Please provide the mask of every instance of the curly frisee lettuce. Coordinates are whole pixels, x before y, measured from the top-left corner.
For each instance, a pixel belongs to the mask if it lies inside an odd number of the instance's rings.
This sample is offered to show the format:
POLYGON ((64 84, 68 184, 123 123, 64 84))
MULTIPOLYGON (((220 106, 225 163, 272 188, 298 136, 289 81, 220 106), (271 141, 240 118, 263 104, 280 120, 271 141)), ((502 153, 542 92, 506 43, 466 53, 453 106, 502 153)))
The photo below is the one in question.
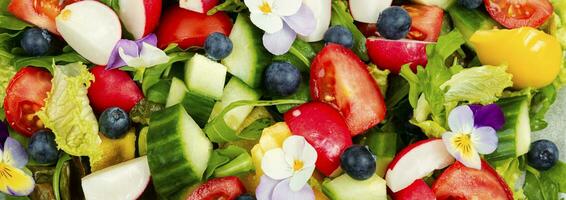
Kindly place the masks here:
POLYGON ((53 86, 45 102, 45 106, 37 114, 40 119, 44 122, 46 127, 52 130, 56 137, 55 140, 59 148, 71 155, 78 156, 89 156, 92 162, 100 159, 102 153, 99 147, 101 143, 98 133, 98 124, 92 109, 89 104, 89 100, 87 96, 87 90, 94 77, 88 70, 86 66, 80 63, 73 63, 71 64, 54 66, 54 77, 52 81, 53 86))

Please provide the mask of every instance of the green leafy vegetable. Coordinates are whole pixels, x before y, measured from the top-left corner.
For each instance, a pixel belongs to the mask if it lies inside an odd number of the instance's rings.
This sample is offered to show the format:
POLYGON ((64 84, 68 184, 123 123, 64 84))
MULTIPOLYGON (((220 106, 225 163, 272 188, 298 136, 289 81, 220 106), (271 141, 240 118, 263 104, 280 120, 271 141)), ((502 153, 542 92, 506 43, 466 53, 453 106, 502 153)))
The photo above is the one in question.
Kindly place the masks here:
POLYGON ((164 109, 164 106, 161 104, 155 103, 148 100, 144 98, 133 107, 129 114, 129 115, 133 122, 139 123, 143 125, 149 125, 150 117, 152 113, 160 111, 164 109))
POLYGON ((257 120, 256 120, 245 128, 239 134, 241 138, 248 140, 258 140, 261 136, 263 129, 268 127, 274 124, 276 122, 271 118, 262 118, 257 120))
POLYGON ((379 87, 382 94, 384 96, 386 95, 388 83, 387 79, 390 72, 389 70, 382 70, 378 69, 376 65, 372 64, 368 65, 368 70, 376 83, 379 87))
POLYGON ((332 26, 341 25, 343 26, 352 32, 354 40, 354 45, 353 50, 362 60, 367 61, 369 60, 366 47, 366 38, 355 25, 352 17, 348 9, 348 5, 346 1, 340 0, 332 0, 332 4, 331 23, 332 26))
POLYGON ((299 39, 295 40, 290 49, 289 52, 279 56, 276 56, 272 59, 275 61, 289 62, 299 69, 300 71, 305 72, 309 72, 310 66, 312 61, 316 55, 316 53, 309 43, 303 41, 299 39))
POLYGON ((234 130, 228 126, 224 118, 224 116, 232 110, 238 107, 243 106, 270 106, 284 104, 300 104, 305 103, 305 101, 299 100, 282 100, 264 101, 260 101, 240 100, 242 101, 237 101, 230 104, 226 107, 206 124, 204 131, 212 142, 220 143, 236 141, 240 140, 245 139, 234 130))
POLYGON ((220 11, 233 12, 239 13, 240 12, 247 8, 243 0, 227 0, 222 3, 223 4, 218 5, 207 12, 207 15, 213 15, 218 12, 220 11))
POLYGON ((92 109, 89 104, 89 100, 87 96, 87 90, 94 77, 88 70, 86 66, 80 63, 73 63, 71 64, 54 66, 54 76, 52 80, 52 87, 45 102, 45 106, 37 114, 46 127, 52 130, 56 137, 55 140, 59 148, 71 155, 80 156, 89 156, 92 162, 100 159, 102 152, 98 145, 102 144, 98 134, 98 123, 92 109))
POLYGON ((11 79, 15 74, 16 72, 14 68, 8 65, 4 65, 1 61, 1 57, 0 60, 0 121, 5 119, 5 114, 3 109, 3 105, 4 99, 6 95, 6 89, 11 79))
POLYGON ((561 161, 558 161, 555 166, 554 166, 550 169, 546 171, 540 172, 546 177, 547 177, 552 180, 559 185, 559 192, 564 193, 566 193, 566 178, 565 180, 566 174, 566 163, 561 161))
POLYGON ((483 66, 481 67, 476 67, 465 69, 454 75, 446 82, 439 87, 444 90, 447 89, 445 95, 445 101, 451 102, 466 102, 470 104, 489 104, 495 102, 501 96, 504 89, 513 86, 512 75, 506 72, 507 67, 491 66, 483 66))
MULTIPOLYGON (((303 80, 298 89, 298 91, 293 94, 289 96, 283 97, 275 97, 272 99, 291 99, 302 100, 306 102, 310 101, 310 90, 308 80, 303 80)), ((275 106, 280 113, 284 113, 293 108, 299 105, 300 104, 281 104, 283 105, 279 105, 275 106)))
POLYGON ((53 74, 54 72, 53 63, 63 65, 65 64, 81 62, 82 63, 90 63, 76 52, 72 52, 70 53, 65 53, 60 55, 54 56, 27 57, 15 57, 12 61, 12 65, 18 70, 24 67, 29 66, 41 67, 47 69, 53 74))
POLYGON ((397 140, 398 134, 394 132, 385 131, 377 128, 373 128, 368 131, 367 136, 363 143, 369 147, 372 152, 376 155, 377 161, 377 169, 376 173, 382 177, 384 176, 388 165, 392 161, 395 156, 397 148, 397 140))
POLYGON ((64 153, 63 152, 63 156, 60 157, 57 162, 53 176, 53 182, 52 184, 54 193, 56 200, 60 200, 61 198, 60 189, 59 185, 60 187, 61 174, 63 170, 64 163, 71 159, 71 158, 68 154, 64 153))
POLYGON ((538 172, 536 169, 527 166, 527 170, 525 179, 525 183, 523 187, 524 193, 527 199, 546 200, 558 200, 558 196, 559 192, 558 191, 559 185, 555 182, 546 174, 538 172))
MULTIPOLYGON (((148 89, 152 86, 158 83, 168 70, 172 67, 174 63, 179 62, 181 62, 189 60, 194 54, 194 52, 175 52, 167 54, 170 58, 168 62, 163 64, 162 64, 149 68, 146 69, 143 76, 143 81, 141 81, 144 94, 147 94, 148 89)), ((175 49, 174 46, 173 49, 175 49)), ((167 53, 167 48, 166 51, 167 53)))
POLYGON ((525 197, 523 189, 522 190, 523 183, 521 179, 525 172, 525 156, 517 158, 511 158, 504 160, 495 161, 490 163, 491 165, 495 167, 496 172, 502 177, 513 192, 514 199, 524 199, 525 197))
POLYGON ((6 29, 9 30, 22 30, 28 27, 32 27, 32 25, 22 21, 11 15, 0 15, 0 28, 6 29))
POLYGON ((557 91, 554 85, 551 84, 534 92, 531 101, 531 107, 529 113, 530 113, 531 127, 532 131, 537 131, 546 128, 548 124, 545 119, 545 115, 555 101, 557 96, 557 91))
POLYGON ((428 62, 425 68, 418 66, 416 74, 412 72, 408 65, 403 66, 401 70, 400 75, 407 80, 410 86, 409 95, 409 101, 412 107, 418 110, 417 105, 420 96, 423 95, 430 107, 430 111, 432 115, 432 120, 442 126, 445 126, 446 113, 452 107, 454 107, 454 103, 447 103, 445 99, 445 92, 441 86, 451 78, 454 73, 459 71, 463 68, 455 63, 450 69, 445 63, 447 59, 453 54, 458 51, 465 42, 462 35, 457 31, 453 31, 440 37, 436 45, 427 45, 427 52, 428 62))
POLYGON ((254 170, 254 167, 252 163, 251 157, 247 150, 237 146, 231 145, 223 149, 217 149, 213 151, 206 170, 203 176, 205 180, 213 176, 216 177, 222 177, 236 175, 254 170))

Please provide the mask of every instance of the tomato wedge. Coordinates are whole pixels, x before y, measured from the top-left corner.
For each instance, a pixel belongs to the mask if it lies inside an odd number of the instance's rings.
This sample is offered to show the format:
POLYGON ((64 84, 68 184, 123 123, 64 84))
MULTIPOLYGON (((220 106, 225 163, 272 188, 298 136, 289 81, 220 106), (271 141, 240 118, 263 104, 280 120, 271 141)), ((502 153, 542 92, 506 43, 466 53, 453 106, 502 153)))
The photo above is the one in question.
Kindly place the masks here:
POLYGON ((434 6, 430 6, 414 4, 404 5, 402 7, 407 10, 412 20, 411 27, 406 39, 425 41, 432 42, 436 42, 440 34, 443 20, 444 12, 441 8, 434 6))
POLYGON ((333 106, 338 109, 344 118, 353 136, 360 134, 382 121, 386 113, 386 108, 384 99, 375 81, 370 75, 366 64, 349 49, 340 45, 334 44, 328 44, 319 52, 312 63, 310 74, 311 75, 310 84, 311 95, 315 101, 325 102, 333 106))
POLYGON ((238 177, 232 176, 217 178, 211 179, 197 188, 186 200, 232 200, 236 198, 242 194, 246 192, 245 188, 243 184, 238 177))
POLYGON ((438 200, 464 199, 465 200, 478 199, 501 200, 513 200, 513 195, 509 187, 493 168, 490 167, 486 162, 482 160, 481 170, 474 169, 466 167, 461 162, 456 162, 442 173, 440 177, 435 182, 432 187, 433 190, 438 200))
POLYGON ((66 5, 76 2, 81 0, 20 0, 19 0, 12 0, 8 6, 8 11, 18 18, 27 22, 35 25, 41 28, 46 29, 52 33, 60 35, 56 28, 55 22, 55 18, 66 5))
POLYGON ((530 27, 537 28, 547 21, 552 14, 553 8, 549 0, 484 0, 484 2, 486 9, 493 19, 494 19, 502 25, 510 29, 528 26, 530 27))
POLYGON ((6 97, 4 101, 4 107, 7 121, 12 128, 23 135, 29 137, 36 131, 44 127, 44 125, 35 114, 37 112, 44 106, 44 99, 47 98, 48 93, 51 89, 51 83, 52 75, 47 71, 39 68, 31 67, 25 67, 16 74, 9 83, 6 92, 6 97))

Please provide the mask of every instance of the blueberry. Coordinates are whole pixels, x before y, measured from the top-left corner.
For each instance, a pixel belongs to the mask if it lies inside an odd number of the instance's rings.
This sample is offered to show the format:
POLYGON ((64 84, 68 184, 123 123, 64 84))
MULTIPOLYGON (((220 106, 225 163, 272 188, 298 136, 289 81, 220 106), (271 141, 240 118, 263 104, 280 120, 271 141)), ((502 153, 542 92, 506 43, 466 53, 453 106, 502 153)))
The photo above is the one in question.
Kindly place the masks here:
POLYGON ((216 32, 211 34, 207 37, 205 41, 204 46, 205 51, 209 58, 216 60, 220 60, 228 56, 232 51, 233 45, 230 39, 225 35, 221 33, 216 32))
POLYGON ((50 48, 50 44, 52 40, 52 37, 47 30, 43 29, 35 28, 28 28, 23 34, 23 36, 20 42, 20 45, 29 56, 41 56, 46 54, 50 48))
POLYGON ((30 139, 28 146, 28 152, 32 159, 42 164, 47 164, 56 162, 58 158, 58 151, 57 146, 55 142, 55 135, 49 130, 39 130, 32 135, 30 139))
POLYGON ((539 140, 532 143, 529 151, 527 155, 528 163, 533 167, 539 170, 548 170, 556 164, 559 157, 559 151, 556 145, 552 142, 548 140, 539 140))
POLYGON ((357 145, 353 145, 345 150, 340 157, 341 161, 341 168, 351 177, 357 180, 365 180, 371 177, 375 174, 376 168, 376 159, 374 155, 367 146, 363 146, 357 145))
POLYGON ((346 28, 340 25, 338 25, 332 27, 325 32, 324 37, 324 41, 327 43, 334 43, 342 45, 348 48, 352 48, 354 44, 354 41, 352 33, 346 28))
POLYGON ((465 7, 469 9, 475 9, 481 6, 483 2, 483 0, 458 0, 458 4, 465 7))
POLYGON ((377 30, 382 37, 389 39, 396 40, 404 38, 408 33, 410 29, 412 21, 411 17, 410 17, 408 12, 404 9, 398 6, 391 6, 383 11, 379 16, 377 23, 377 30))
POLYGON ((120 108, 116 107, 106 109, 99 118, 99 122, 100 130, 104 135, 110 138, 115 139, 122 137, 128 130, 130 125, 130 121, 129 120, 128 115, 125 111, 120 108))
POLYGON ((242 195, 236 198, 236 200, 256 200, 256 198, 254 196, 246 194, 247 195, 242 195))
POLYGON ((296 67, 289 63, 285 62, 274 62, 266 69, 265 73, 264 82, 266 89, 274 94, 282 96, 287 96, 292 94, 296 92, 299 87, 301 80, 301 75, 299 71, 296 67))

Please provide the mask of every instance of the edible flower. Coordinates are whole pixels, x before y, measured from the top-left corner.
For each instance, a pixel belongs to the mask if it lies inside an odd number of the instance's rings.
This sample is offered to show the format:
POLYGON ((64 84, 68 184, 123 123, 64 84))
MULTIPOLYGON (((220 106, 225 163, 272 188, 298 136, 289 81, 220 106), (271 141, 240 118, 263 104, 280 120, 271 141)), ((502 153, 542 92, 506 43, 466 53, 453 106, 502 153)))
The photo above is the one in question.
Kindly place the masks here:
POLYGON ((265 33, 262 38, 264 47, 271 53, 275 55, 281 55, 289 51, 292 44, 296 38, 297 34, 307 36, 311 34, 316 29, 316 21, 312 10, 301 2, 303 0, 244 0, 244 2, 251 12, 250 19, 254 25, 265 31, 265 33))
POLYGON ((10 137, 6 137, 5 141, 1 141, 3 144, 3 148, 0 148, 0 192, 10 195, 15 196, 27 196, 34 190, 35 184, 33 177, 23 171, 24 166, 28 163, 28 157, 24 149, 20 143, 10 137))
POLYGON ((311 187, 307 183, 311 176, 315 168, 315 163, 317 159, 317 154, 314 148, 301 136, 289 136, 284 142, 282 148, 276 148, 266 152, 262 160, 261 167, 264 173, 256 190, 256 195, 259 200, 272 200, 295 199, 314 199, 314 193, 311 187))
POLYGON ((113 69, 125 66, 128 66, 136 68, 146 68, 165 63, 169 61, 169 58, 164 51, 156 47, 157 42, 157 38, 155 34, 151 34, 143 38, 135 41, 124 39, 119 40, 115 46, 112 52, 106 67, 107 70, 113 69))
POLYGON ((498 143, 498 138, 496 134, 496 130, 501 129, 506 120, 500 107, 495 104, 491 104, 486 106, 476 105, 469 105, 459 106, 453 109, 449 115, 448 122, 450 130, 442 135, 443 142, 447 148, 448 152, 464 165, 471 168, 481 169, 481 160, 479 154, 490 154, 496 150, 498 143))

